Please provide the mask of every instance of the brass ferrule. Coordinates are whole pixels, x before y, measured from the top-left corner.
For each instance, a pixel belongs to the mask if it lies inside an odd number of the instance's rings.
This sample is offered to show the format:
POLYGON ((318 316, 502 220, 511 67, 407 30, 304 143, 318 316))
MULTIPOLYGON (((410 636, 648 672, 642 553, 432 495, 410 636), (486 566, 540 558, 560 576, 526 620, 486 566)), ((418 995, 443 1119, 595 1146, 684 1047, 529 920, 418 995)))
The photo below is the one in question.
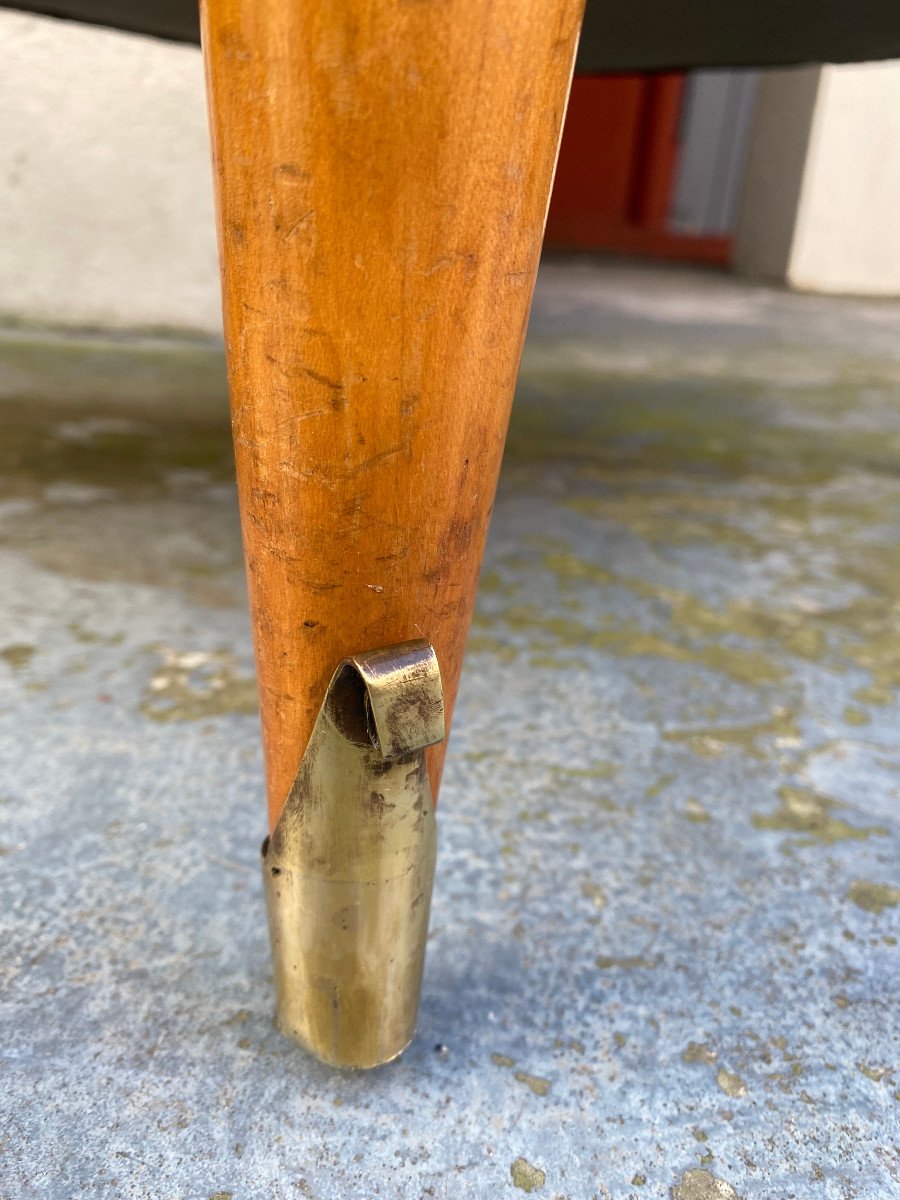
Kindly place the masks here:
POLYGON ((425 641, 415 641, 347 658, 334 672, 301 765, 274 830, 262 845, 262 865, 274 965, 277 1027, 329 1065, 368 1069, 396 1058, 414 1037, 425 952, 436 849, 435 813, 423 750, 444 738, 444 708, 440 675, 434 649, 425 641))

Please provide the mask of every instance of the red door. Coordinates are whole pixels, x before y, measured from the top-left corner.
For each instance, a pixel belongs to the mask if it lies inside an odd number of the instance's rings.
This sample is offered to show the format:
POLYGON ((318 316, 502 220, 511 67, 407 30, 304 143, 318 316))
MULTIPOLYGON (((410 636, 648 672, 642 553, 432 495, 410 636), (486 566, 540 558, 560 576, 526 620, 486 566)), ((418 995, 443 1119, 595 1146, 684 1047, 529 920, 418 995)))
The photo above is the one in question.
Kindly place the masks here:
POLYGON ((579 77, 575 78, 562 138, 558 167, 548 215, 546 245, 563 249, 589 249, 722 263, 727 261, 731 240, 723 237, 700 237, 670 233, 667 220, 678 157, 678 131, 685 80, 684 73, 643 74, 579 77))

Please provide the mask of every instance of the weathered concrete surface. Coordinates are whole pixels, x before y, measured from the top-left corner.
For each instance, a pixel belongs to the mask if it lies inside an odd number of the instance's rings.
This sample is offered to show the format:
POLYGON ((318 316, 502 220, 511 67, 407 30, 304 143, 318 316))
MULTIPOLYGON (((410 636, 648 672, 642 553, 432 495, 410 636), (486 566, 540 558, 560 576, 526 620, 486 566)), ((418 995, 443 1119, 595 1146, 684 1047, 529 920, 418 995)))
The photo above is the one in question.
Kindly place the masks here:
POLYGON ((0 458, 0 993, 0 1196, 369 1200, 373 1197, 673 1197, 677 1200, 897 1196, 897 780, 898 308, 749 291, 710 276, 551 264, 542 277, 442 798, 439 868, 419 1037, 397 1065, 366 1075, 322 1069, 272 1030, 270 973, 256 851, 264 823, 260 761, 227 431, 215 407, 130 403, 91 400, 91 371, 128 365, 124 349, 81 367, 84 397, 35 403, 36 374, 6 383, 0 458))

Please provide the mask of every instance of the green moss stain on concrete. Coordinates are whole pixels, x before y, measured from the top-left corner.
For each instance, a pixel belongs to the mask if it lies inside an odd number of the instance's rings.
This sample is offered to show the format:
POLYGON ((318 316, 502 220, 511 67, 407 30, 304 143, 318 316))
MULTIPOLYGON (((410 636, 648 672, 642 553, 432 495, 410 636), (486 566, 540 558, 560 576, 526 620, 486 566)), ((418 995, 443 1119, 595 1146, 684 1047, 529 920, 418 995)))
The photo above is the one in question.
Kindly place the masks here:
POLYGON ((101 633, 77 621, 68 622, 67 627, 73 638, 77 641, 87 645, 118 645, 125 641, 125 636, 123 632, 108 633, 101 633))
POLYGON ((515 1187, 529 1193, 538 1191, 544 1187, 546 1180, 546 1174, 542 1169, 530 1163, 523 1156, 514 1160, 510 1167, 510 1176, 515 1187))
MULTIPOLYGON (((156 403, 129 404, 127 377, 120 378, 123 402, 100 398, 68 403, 27 403, 17 398, 4 399, 4 436, 0 444, 0 492, 7 504, 0 520, 0 537, 6 548, 20 551, 39 566, 62 575, 92 581, 127 582, 182 590, 198 603, 227 608, 245 603, 245 589, 234 483, 234 462, 224 394, 212 407, 199 395, 192 401, 167 402, 164 370, 157 380, 156 403)), ((0 337, 0 363, 6 368, 5 348, 0 337)))
MULTIPOLYGON (((531 368, 523 368, 506 457, 504 485, 512 496, 525 491, 567 507, 581 526, 577 538, 537 537, 495 560, 500 575, 488 579, 477 619, 476 646, 510 661, 523 653, 534 670, 585 667, 578 650, 703 666, 751 688, 785 685, 797 663, 819 665, 839 673, 859 669, 868 675, 845 714, 851 729, 869 722, 867 706, 892 704, 900 679, 900 642, 895 633, 900 605, 900 555, 891 513, 900 499, 896 471, 898 433, 875 420, 884 388, 894 384, 894 363, 856 361, 842 351, 831 373, 811 384, 794 359, 790 381, 748 360, 737 366, 730 355, 696 375, 697 346, 681 357, 673 348, 664 377, 645 364, 623 367, 614 353, 580 344, 531 346, 531 368), (701 595, 669 583, 647 555, 584 554, 591 527, 605 544, 618 544, 623 534, 664 559, 675 547, 714 551, 722 563, 750 564, 768 580, 759 593, 701 595), (528 589, 536 571, 551 576, 557 593, 550 603, 534 604, 528 589), (871 420, 859 419, 868 402, 860 388, 872 388, 871 420)), ((762 729, 746 751, 769 758, 773 743, 762 729)), ((699 752, 724 740, 709 732, 710 741, 692 740, 699 752)))
POLYGON ((513 429, 512 452, 520 462, 570 459, 607 476, 619 468, 639 464, 653 474, 708 473, 733 480, 747 478, 806 485, 824 483, 851 466, 889 473, 898 448, 896 431, 845 421, 848 414, 859 410, 862 389, 896 384, 898 371, 893 361, 856 361, 842 351, 829 377, 808 382, 809 350, 788 364, 784 356, 774 354, 767 365, 758 351, 743 359, 735 352, 702 361, 705 351, 682 342, 652 363, 645 353, 626 365, 607 346, 599 353, 592 343, 569 340, 539 343, 531 337, 523 361, 519 389, 520 411, 513 429), (789 392, 793 407, 809 415, 807 421, 785 421, 783 393, 789 392), (836 440, 831 433, 840 424, 842 436, 836 440))
POLYGON ((853 694, 854 698, 862 703, 877 706, 885 706, 891 704, 895 698, 895 691, 889 687, 872 685, 859 688, 853 694))
POLYGON ((22 643, 15 643, 6 646, 0 650, 0 660, 13 670, 22 670, 30 664, 36 652, 36 647, 30 644, 22 643))
POLYGON ((849 725, 860 727, 870 724, 871 720, 870 716, 864 711, 855 706, 847 705, 843 712, 843 719, 849 725))
POLYGON ((657 960, 642 955, 622 956, 602 956, 595 957, 595 964, 598 969, 603 970, 620 969, 624 970, 645 969, 651 969, 657 967, 657 960))
POLYGON ((698 1168, 684 1172, 680 1181, 670 1191, 671 1200, 741 1200, 739 1194, 724 1180, 715 1176, 704 1168, 698 1168))
POLYGON ((677 776, 672 772, 668 772, 658 777, 655 782, 645 789, 645 798, 649 800, 655 798, 676 780, 677 776))
POLYGON ((686 819, 692 822, 701 824, 710 822, 712 819, 707 809, 698 801, 694 797, 689 797, 685 803, 684 815, 686 819))
POLYGON ((716 1075, 716 1082, 720 1089, 732 1098, 739 1098, 747 1095, 747 1087, 743 1079, 738 1074, 728 1071, 725 1067, 720 1067, 716 1075))
MULTIPOLYGON (((501 638, 488 636, 482 633, 471 633, 468 638, 466 648, 466 653, 490 654, 502 662, 512 662, 519 656, 515 646, 508 643, 501 638)), ((485 622, 478 620, 477 616, 473 623, 477 627, 482 626, 485 622)))
POLYGON ((893 887, 888 885, 861 880, 856 880, 851 885, 847 894, 852 903, 871 913, 880 914, 887 908, 897 906, 900 902, 900 888, 893 887))
MULTIPOLYGON (((598 650, 624 658, 651 657, 679 663, 702 665, 742 683, 757 684, 776 682, 784 678, 784 670, 770 658, 759 652, 716 643, 696 646, 685 640, 674 640, 629 621, 605 628, 559 615, 549 614, 532 605, 515 605, 499 614, 476 613, 474 624, 479 633, 486 628, 504 628, 528 635, 530 650, 544 653, 562 648, 598 650)), ((489 641, 476 635, 468 644, 482 650, 499 651, 501 657, 508 661, 515 657, 517 652, 514 646, 495 637, 489 641)))
POLYGON ((140 709, 146 717, 161 722, 196 720, 230 714, 252 715, 258 711, 258 698, 255 677, 238 672, 234 657, 229 651, 179 651, 164 647, 160 652, 162 661, 150 680, 140 709))
POLYGON ((538 1096, 543 1097, 547 1095, 550 1089, 551 1083, 548 1079, 521 1071, 517 1071, 514 1077, 517 1081, 523 1084, 533 1093, 538 1096))
POLYGON ((864 839, 874 835, 885 835, 888 831, 882 826, 855 826, 834 813, 844 807, 837 801, 807 788, 784 784, 778 791, 780 806, 772 813, 753 813, 751 820, 756 829, 802 834, 801 844, 816 842, 830 844, 848 839, 864 839))
POLYGON ((718 1057, 717 1051, 707 1042, 699 1043, 691 1040, 681 1054, 682 1061, 689 1064, 699 1063, 709 1065, 715 1064, 718 1057))
POLYGON ((168 484, 178 473, 199 473, 218 482, 231 481, 234 472, 230 430, 224 410, 216 420, 193 414, 189 407, 181 414, 134 411, 116 405, 81 407, 43 405, 22 405, 10 400, 4 404, 5 435, 0 446, 0 476, 9 495, 39 499, 45 498, 47 489, 64 485, 103 490, 128 499, 168 484))
POLYGON ((604 889, 599 885, 593 882, 585 882, 581 884, 580 889, 582 896, 591 902, 595 908, 599 909, 605 907, 608 902, 608 898, 604 889))
POLYGON ((734 749, 738 750, 759 759, 767 758, 769 749, 773 740, 797 739, 799 735, 796 709, 778 706, 768 720, 739 725, 717 725, 667 730, 663 735, 665 740, 685 745, 702 758, 717 758, 734 749))
POLYGON ((0 400, 11 403, 88 407, 115 405, 119 410, 180 415, 189 410, 227 417, 227 388, 223 345, 218 339, 159 329, 136 334, 51 330, 6 326, 0 330, 0 359, 3 365, 0 400))
POLYGON ((876 1083, 880 1083, 885 1080, 891 1080, 893 1072, 891 1067, 877 1067, 861 1062, 857 1064, 860 1072, 870 1080, 876 1083))
MULTIPOLYGON (((899 600, 892 579, 879 579, 875 594, 842 605, 824 606, 798 595, 792 604, 775 607, 760 601, 734 600, 715 608, 688 592, 627 575, 618 575, 608 569, 581 560, 571 552, 545 554, 541 564, 563 583, 586 581, 599 586, 625 589, 661 610, 668 623, 667 637, 683 647, 686 638, 702 648, 697 651, 696 660, 712 666, 709 639, 717 639, 722 655, 736 639, 770 645, 769 664, 750 674, 746 669, 728 672, 747 682, 778 678, 784 655, 811 662, 851 662, 871 672, 878 700, 889 702, 900 678, 900 652, 894 632, 899 600)), ((846 565, 845 572, 851 578, 854 570, 846 565)))

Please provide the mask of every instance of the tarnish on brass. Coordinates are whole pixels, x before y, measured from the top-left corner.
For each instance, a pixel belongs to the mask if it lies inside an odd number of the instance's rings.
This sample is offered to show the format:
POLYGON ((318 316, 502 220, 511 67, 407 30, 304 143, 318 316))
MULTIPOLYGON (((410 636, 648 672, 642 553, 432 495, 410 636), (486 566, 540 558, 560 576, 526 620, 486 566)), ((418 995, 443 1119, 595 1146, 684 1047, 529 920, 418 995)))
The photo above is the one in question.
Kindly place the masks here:
POLYGON ((444 696, 435 652, 427 641, 413 641, 346 658, 334 673, 295 780, 273 833, 262 844, 262 862, 275 975, 277 1027, 327 1064, 368 1069, 396 1058, 414 1037, 424 960, 436 850, 435 814, 423 750, 444 739, 444 696))

